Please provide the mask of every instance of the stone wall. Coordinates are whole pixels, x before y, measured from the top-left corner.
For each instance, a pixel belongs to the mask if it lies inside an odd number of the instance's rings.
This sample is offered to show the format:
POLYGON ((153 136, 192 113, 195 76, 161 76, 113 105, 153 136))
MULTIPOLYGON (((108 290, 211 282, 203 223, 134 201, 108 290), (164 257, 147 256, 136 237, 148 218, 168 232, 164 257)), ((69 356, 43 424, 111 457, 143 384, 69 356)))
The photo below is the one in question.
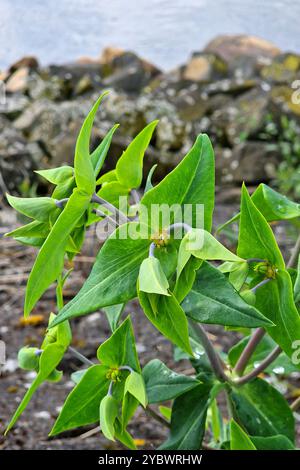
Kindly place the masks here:
POLYGON ((33 182, 32 170, 72 162, 77 134, 84 118, 95 100, 103 90, 110 90, 109 95, 102 104, 96 119, 92 145, 96 145, 115 121, 121 124, 115 135, 111 151, 105 168, 113 167, 116 159, 132 137, 154 118, 160 120, 146 159, 146 171, 158 160, 160 164, 155 177, 159 178, 177 164, 200 132, 207 132, 215 145, 217 169, 217 184, 238 185, 243 180, 250 184, 273 179, 282 156, 279 145, 282 116, 296 123, 300 123, 300 104, 293 103, 292 98, 296 79, 300 80, 300 56, 292 53, 283 53, 270 43, 251 36, 227 36, 214 39, 202 51, 194 53, 187 63, 174 70, 164 73, 132 52, 109 48, 104 51, 99 59, 82 58, 75 63, 41 67, 35 58, 26 56, 0 75, 0 80, 5 83, 6 96, 0 100, 0 191, 18 192, 33 182))

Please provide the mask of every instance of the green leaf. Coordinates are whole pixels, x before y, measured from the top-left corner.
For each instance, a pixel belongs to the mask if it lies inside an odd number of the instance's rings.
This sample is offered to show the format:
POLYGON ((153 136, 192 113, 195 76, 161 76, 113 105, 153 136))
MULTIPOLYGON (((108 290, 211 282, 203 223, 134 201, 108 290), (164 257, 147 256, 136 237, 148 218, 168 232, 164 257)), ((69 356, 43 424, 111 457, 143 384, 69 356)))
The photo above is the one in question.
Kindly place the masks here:
POLYGON ((83 193, 79 190, 74 191, 54 225, 46 240, 38 254, 28 280, 26 291, 24 311, 25 316, 29 315, 32 309, 41 296, 49 286, 53 282, 57 279, 62 270, 66 245, 70 234, 83 214, 86 210, 90 202, 90 198, 87 194, 83 193))
POLYGON ((119 406, 117 401, 112 395, 106 395, 102 400, 100 404, 100 422, 101 430, 105 437, 110 440, 115 441, 114 436, 115 436, 114 423, 116 419, 118 414, 118 410, 119 406))
POLYGON ((59 313, 54 324, 65 320, 71 318, 93 312, 101 308, 121 303, 126 302, 136 296, 136 283, 141 262, 147 257, 150 243, 150 240, 140 239, 133 239, 129 237, 125 239, 119 239, 119 235, 121 235, 123 230, 134 228, 138 228, 138 224, 133 222, 118 228, 111 237, 107 239, 97 256, 92 270, 84 285, 78 293, 59 313))
POLYGON ((251 199, 255 205, 267 220, 269 222, 280 220, 285 220, 300 217, 300 204, 295 203, 268 186, 262 183, 258 187, 253 194, 251 199))
POLYGON ((110 306, 103 308, 110 326, 112 332, 113 332, 117 329, 119 321, 124 309, 124 303, 120 304, 110 306))
MULTIPOLYGON (((195 226, 197 209, 196 204, 204 204, 204 228, 209 231, 212 225, 212 217, 214 205, 214 154, 208 135, 202 134, 198 136, 193 147, 176 168, 170 173, 157 185, 146 193, 141 200, 141 206, 146 208, 150 213, 152 204, 166 204, 170 207, 174 204, 194 204, 192 219, 190 225, 195 226)), ((151 221, 147 214, 141 211, 141 219, 143 223, 149 226, 155 231, 161 227, 154 226, 154 221, 151 221)))
POLYGON ((143 378, 143 376, 133 371, 134 372, 131 372, 127 378, 125 383, 124 394, 129 393, 138 400, 139 404, 140 402, 145 409, 147 405, 147 396, 145 388, 145 384, 143 378))
POLYGON ((38 388, 48 377, 55 369, 60 362, 64 354, 66 348, 60 344, 54 343, 48 345, 41 354, 39 364, 39 371, 35 379, 26 393, 17 409, 12 418, 7 428, 5 434, 12 428, 23 412, 27 406, 31 399, 33 395, 38 388))
POLYGON ((254 258, 258 258, 266 260, 273 266, 275 266, 280 269, 284 269, 285 266, 284 261, 271 228, 265 218, 256 207, 251 199, 245 186, 243 185, 242 191, 240 224, 238 248, 237 251, 238 255, 245 259, 254 258))
MULTIPOLYGON (((251 198, 257 208, 265 218, 269 222, 280 220, 286 220, 300 217, 300 205, 290 200, 265 184, 261 183, 252 195, 251 198)), ((217 232, 219 232, 232 223, 240 218, 240 213, 238 213, 228 221, 220 226, 218 228, 217 232)))
POLYGON ((117 368, 126 365, 139 373, 140 369, 135 344, 134 334, 132 324, 130 317, 127 317, 125 321, 117 328, 108 340, 107 340, 98 348, 97 355, 98 360, 103 364, 111 368, 117 368))
POLYGON ((108 183, 113 181, 117 181, 117 179, 116 170, 114 169, 115 170, 111 170, 101 176, 96 182, 97 186, 101 184, 108 183))
POLYGON ((151 168, 148 174, 145 186, 144 194, 146 194, 149 190, 153 188, 152 179, 155 169, 156 171, 157 164, 154 164, 151 168))
POLYGON ((256 448, 250 438, 240 426, 233 420, 231 420, 230 425, 230 446, 231 450, 256 450, 256 448))
POLYGON ((158 121, 156 120, 147 125, 133 140, 118 160, 116 167, 117 176, 120 184, 129 189, 137 188, 141 185, 143 173, 143 160, 145 152, 150 142, 154 130, 158 123, 158 121))
POLYGON ((257 327, 270 325, 270 321, 265 317, 254 307, 246 303, 222 273, 216 268, 207 263, 203 263, 197 273, 195 282, 190 292, 182 303, 182 307, 186 314, 195 321, 202 323, 213 324, 219 324, 227 326, 257 327))
POLYGON ((239 263, 245 260, 237 256, 225 247, 208 232, 206 230, 198 229, 192 229, 184 237, 181 242, 179 250, 177 270, 177 277, 179 277, 184 267, 189 259, 192 255, 197 258, 203 260, 219 260, 235 262, 239 263))
POLYGON ((105 161, 108 151, 110 147, 113 135, 116 130, 119 126, 119 124, 115 124, 105 136, 102 141, 94 151, 92 152, 91 157, 92 165, 94 169, 94 173, 96 177, 99 173, 105 161))
POLYGON ((119 420, 118 417, 115 422, 115 437, 124 445, 128 448, 132 450, 136 450, 137 448, 133 439, 127 430, 123 429, 122 425, 119 420))
POLYGON ((150 404, 154 403, 158 403, 171 400, 199 385, 199 381, 195 378, 174 372, 170 369, 158 359, 153 359, 143 369, 142 373, 144 378, 147 396, 150 404))
POLYGON ((295 302, 300 302, 300 256, 299 254, 298 261, 297 270, 297 274, 294 286, 294 298, 295 302))
POLYGON ((42 239, 46 238, 50 230, 49 224, 47 223, 37 221, 33 221, 23 226, 19 227, 12 231, 5 234, 5 237, 11 237, 15 238, 24 237, 41 238, 42 239))
POLYGON ((201 384, 175 399, 172 409, 171 424, 170 434, 168 440, 160 446, 160 450, 196 450, 200 449, 205 430, 206 417, 209 400, 210 387, 205 384, 201 384))
POLYGON ((140 267, 139 276, 139 289, 144 292, 151 293, 159 294, 168 296, 170 295, 168 291, 169 285, 168 281, 161 265, 158 259, 153 256, 144 259, 140 267))
POLYGON ((177 278, 173 293, 177 299, 180 304, 186 296, 190 291, 195 281, 196 275, 196 271, 201 267, 202 261, 192 256, 186 264, 180 274, 177 278))
POLYGON ((258 451, 259 450, 295 450, 295 447, 287 437, 283 435, 277 435, 275 436, 265 437, 255 436, 251 436, 251 439, 258 451))
POLYGON ((105 200, 113 205, 118 208, 119 206, 119 197, 122 196, 128 196, 128 189, 122 185, 117 181, 113 181, 105 184, 102 187, 97 193, 98 196, 105 200))
MULTIPOLYGON (((269 336, 265 336, 259 343, 252 355, 248 363, 246 371, 258 366, 277 346, 276 342, 271 338, 269 336)), ((292 362, 283 351, 265 370, 265 372, 270 373, 274 373, 280 375, 287 375, 293 372, 299 371, 299 367, 295 366, 292 362)), ((236 364, 242 352, 246 346, 250 338, 251 337, 245 337, 231 348, 228 354, 228 359, 232 369, 236 364)))
POLYGON ((94 167, 90 155, 90 138, 93 124, 96 113, 101 102, 106 93, 103 93, 98 99, 93 106, 87 117, 85 119, 76 142, 74 165, 76 183, 78 188, 84 191, 91 196, 94 193, 96 180, 94 172, 94 167))
POLYGON ((99 405, 101 401, 107 394, 109 386, 109 381, 106 377, 108 369, 105 365, 94 365, 87 370, 81 379, 68 396, 60 413, 51 431, 50 436, 56 435, 64 431, 77 427, 96 423, 99 419, 99 405))
POLYGON ((294 443, 295 435, 295 424, 293 414, 285 398, 273 387, 263 380, 258 378, 244 385, 239 389, 233 390, 230 394, 234 408, 234 417, 246 430, 249 434, 263 437, 272 436, 279 434, 283 434, 294 443))
POLYGON ((74 175, 74 171, 73 167, 66 165, 55 168, 44 170, 35 170, 35 172, 51 183, 56 185, 65 183, 67 179, 68 180, 72 179, 74 175))
POLYGON ((140 302, 146 316, 163 335, 186 352, 192 356, 193 355, 189 340, 188 329, 188 323, 184 312, 173 294, 170 296, 162 296, 155 294, 150 294, 140 291, 138 293, 140 302))
POLYGON ((56 205, 55 199, 47 197, 27 198, 22 198, 13 196, 6 194, 7 199, 9 203, 14 209, 28 217, 38 220, 40 222, 49 222, 50 215, 59 210, 56 205))
POLYGON ((164 406, 159 406, 159 410, 163 417, 164 417, 169 421, 171 420, 172 410, 171 408, 164 406))
POLYGON ((290 358, 295 351, 293 347, 294 341, 298 341, 300 337, 300 319, 299 314, 294 302, 293 295, 293 288, 290 276, 287 271, 281 270, 276 273, 276 279, 271 281, 258 289, 256 292, 256 305, 257 309, 273 322, 276 326, 267 329, 268 333, 285 352, 290 358))

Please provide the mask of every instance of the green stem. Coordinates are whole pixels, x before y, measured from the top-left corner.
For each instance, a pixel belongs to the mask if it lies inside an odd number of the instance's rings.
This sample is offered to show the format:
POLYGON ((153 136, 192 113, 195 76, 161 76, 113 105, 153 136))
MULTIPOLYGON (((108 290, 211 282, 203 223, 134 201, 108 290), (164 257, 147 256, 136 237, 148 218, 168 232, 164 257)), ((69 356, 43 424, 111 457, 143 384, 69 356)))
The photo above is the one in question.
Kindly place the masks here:
POLYGON ((245 384, 252 380, 265 370, 280 354, 282 350, 278 345, 257 367, 247 374, 241 377, 234 382, 236 386, 240 386, 245 384))
POLYGON ((221 359, 215 350, 214 346, 209 339, 204 329, 201 325, 190 320, 193 329, 204 349, 210 362, 212 368, 217 378, 222 382, 229 382, 230 380, 224 370, 221 359))
POLYGON ((247 365, 254 351, 259 343, 262 339, 265 334, 265 330, 262 328, 258 328, 251 337, 247 345, 243 351, 236 364, 233 370, 237 375, 242 376, 247 365))

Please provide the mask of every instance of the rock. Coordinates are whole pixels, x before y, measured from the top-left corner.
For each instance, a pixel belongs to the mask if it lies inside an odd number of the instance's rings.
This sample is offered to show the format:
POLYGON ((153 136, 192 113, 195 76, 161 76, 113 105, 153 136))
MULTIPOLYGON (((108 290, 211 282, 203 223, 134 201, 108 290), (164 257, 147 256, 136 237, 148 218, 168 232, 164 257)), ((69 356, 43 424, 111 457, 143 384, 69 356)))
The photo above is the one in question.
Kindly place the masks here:
POLYGON ((29 104, 29 99, 21 93, 15 93, 11 95, 7 94, 2 102, 0 99, 0 114, 12 120, 16 119, 27 107, 29 104))
MULTIPOLYGON (((33 170, 37 168, 39 164, 35 159, 32 153, 33 151, 37 157, 37 149, 32 148, 26 141, 20 132, 15 129, 10 121, 5 118, 0 116, 0 170, 1 178, 0 191, 18 192, 22 184, 27 181, 29 185, 33 178, 33 170)), ((41 152, 39 155, 39 159, 41 159, 41 152)))
POLYGON ((269 82, 276 83, 290 83, 297 78, 300 68, 300 56, 296 54, 287 53, 289 54, 282 54, 276 57, 269 65, 265 65, 261 70, 260 74, 263 79, 269 82))
POLYGON ((183 67, 182 77, 184 80, 200 82, 207 82, 212 80, 219 79, 227 75, 227 64, 220 58, 213 54, 194 54, 194 55, 184 68, 183 67))
POLYGON ((24 93, 27 91, 30 72, 30 69, 27 67, 21 67, 16 70, 9 78, 6 83, 6 91, 9 93, 15 93, 17 92, 24 93))
POLYGON ((104 85, 130 93, 138 93, 156 76, 161 72, 153 65, 139 58, 137 55, 130 52, 125 52, 125 53, 115 56, 109 64, 104 67, 103 72, 106 77, 103 83, 104 85))
MULTIPOLYGON (((299 121, 300 119, 300 104, 298 100, 294 98, 294 93, 299 96, 299 92, 288 86, 281 85, 283 86, 275 86, 271 89, 270 93, 271 105, 271 111, 278 119, 283 113, 299 121)), ((298 85, 298 90, 300 87, 298 85)))
POLYGON ((104 48, 98 60, 99 60, 99 63, 104 64, 111 64, 114 59, 120 56, 125 53, 124 49, 116 47, 111 46, 107 46, 109 47, 104 48))
POLYGON ((24 67, 28 68, 32 70, 36 70, 39 68, 39 64, 37 60, 34 56, 25 56, 10 66, 9 71, 11 73, 12 73, 19 69, 24 67))
POLYGON ((234 184, 239 185, 244 181, 248 184, 256 184, 262 181, 268 181, 274 178, 276 174, 276 169, 280 160, 280 154, 272 149, 268 143, 257 141, 248 141, 239 144, 232 149, 218 147, 215 149, 216 161, 216 178, 217 184, 234 184))
POLYGON ((78 133, 83 121, 91 106, 93 101, 80 100, 58 103, 54 103, 48 100, 44 99, 35 102, 27 108, 23 114, 14 122, 16 129, 24 134, 30 142, 39 142, 42 146, 51 161, 53 166, 72 162, 74 155, 74 149, 78 133))
POLYGON ((238 98, 227 104, 219 110, 216 110, 211 117, 212 122, 220 136, 220 132, 222 129, 223 137, 232 146, 236 145, 250 137, 255 136, 263 126, 267 112, 268 112, 269 96, 268 92, 258 88, 255 89, 243 94, 238 98))
POLYGON ((280 49, 270 42, 254 36, 244 35, 220 35, 208 43, 204 49, 205 52, 217 54, 224 60, 229 63, 231 62, 239 56, 248 56, 253 57, 257 60, 260 58, 273 58, 279 54, 280 54, 280 49))

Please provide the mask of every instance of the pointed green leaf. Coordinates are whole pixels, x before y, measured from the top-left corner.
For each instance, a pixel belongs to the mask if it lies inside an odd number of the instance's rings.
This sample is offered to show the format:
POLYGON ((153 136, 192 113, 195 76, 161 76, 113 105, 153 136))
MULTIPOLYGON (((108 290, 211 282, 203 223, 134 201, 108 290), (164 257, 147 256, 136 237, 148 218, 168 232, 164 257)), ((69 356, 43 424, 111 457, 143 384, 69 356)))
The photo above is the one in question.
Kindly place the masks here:
POLYGON ((23 198, 12 196, 7 193, 7 199, 9 203, 14 209, 28 217, 35 219, 41 222, 49 222, 49 216, 59 209, 56 207, 55 199, 47 197, 27 198, 23 198))
POLYGON ((46 240, 38 254, 28 280, 26 292, 24 311, 25 316, 29 315, 32 309, 41 296, 49 286, 53 282, 57 279, 62 270, 63 266, 64 254, 69 235, 88 206, 90 201, 90 197, 79 190, 75 190, 54 225, 46 240))
MULTIPOLYGON (((192 219, 190 225, 195 226, 197 209, 196 204, 204 204, 204 228, 209 231, 212 225, 212 217, 214 205, 214 154, 208 135, 202 134, 197 139, 193 147, 176 168, 170 173, 157 185, 146 193, 141 201, 141 205, 145 207, 150 213, 152 204, 166 204, 170 207, 174 204, 194 204, 192 219)), ((155 231, 160 227, 154 227, 154 220, 151 224, 151 217, 141 212, 142 222, 148 225, 155 231)))
POLYGON ((148 174, 145 186, 144 194, 148 192, 149 190, 153 188, 152 179, 154 172, 156 169, 158 165, 156 164, 154 164, 151 168, 148 174))
POLYGON ((5 237, 11 237, 15 238, 20 237, 25 237, 42 238, 42 239, 46 238, 50 230, 49 224, 47 223, 37 221, 33 221, 23 226, 19 227, 12 231, 5 234, 5 237))
POLYGON ((143 239, 117 239, 123 230, 132 227, 133 229, 138 228, 138 223, 131 223, 119 227, 105 243, 99 252, 92 270, 87 280, 79 292, 59 313, 56 320, 56 323, 78 316, 93 312, 104 307, 121 303, 126 302, 136 296, 136 283, 141 262, 147 257, 150 241, 143 239))
POLYGON ((225 247, 206 230, 198 229, 191 229, 184 237, 181 242, 178 256, 177 277, 179 277, 184 267, 189 259, 192 255, 197 258, 203 260, 220 260, 241 263, 239 262, 245 261, 230 251, 225 247))
POLYGON ((139 404, 140 402, 144 408, 147 406, 147 398, 144 381, 142 375, 139 374, 133 371, 134 372, 131 372, 127 378, 125 383, 124 394, 129 393, 138 400, 139 404))
POLYGON ((108 339, 98 348, 97 355, 98 360, 103 364, 111 368, 117 368, 125 365, 129 366, 138 373, 140 370, 135 344, 134 334, 132 324, 130 317, 127 317, 125 321, 116 329, 109 339, 108 339))
POLYGON ((95 189, 96 177, 95 179, 94 168, 90 155, 90 138, 93 124, 96 113, 101 102, 106 93, 103 93, 94 104, 86 119, 85 119, 77 139, 75 151, 74 166, 76 183, 78 188, 86 192, 87 194, 92 195, 95 189))
POLYGON ((118 325, 118 323, 123 312, 125 304, 123 303, 119 304, 110 306, 103 308, 110 326, 112 332, 113 332, 117 329, 118 325))
POLYGON ((172 409, 171 424, 170 435, 166 442, 161 445, 159 449, 164 450, 199 450, 204 436, 206 417, 209 400, 210 387, 205 384, 201 384, 175 399, 172 409))
POLYGON ((254 307, 246 303, 221 272, 216 268, 207 263, 203 263, 197 273, 195 282, 192 289, 183 302, 182 306, 187 315, 195 321, 202 323, 213 324, 219 324, 227 326, 257 327, 270 325, 270 321, 265 317, 254 307))
POLYGON ((145 152, 150 142, 154 130, 158 123, 158 121, 154 121, 149 124, 136 136, 123 153, 117 162, 116 169, 118 179, 121 185, 127 188, 131 189, 140 187, 142 182, 143 170, 143 160, 145 152))
POLYGON ((51 431, 50 436, 56 435, 64 431, 77 427, 92 424, 98 422, 99 418, 99 406, 102 399, 104 398, 108 391, 109 381, 106 377, 108 370, 107 366, 99 365, 94 365, 87 370, 79 382, 69 394, 59 415, 51 431))
POLYGON ((285 265, 272 230, 264 217, 256 207, 251 199, 245 186, 243 186, 242 190, 241 209, 240 224, 238 248, 237 251, 238 255, 245 259, 254 258, 258 258, 266 260, 273 265, 280 269, 284 269, 285 265))
POLYGON ((110 440, 115 441, 114 436, 115 436, 114 423, 117 417, 118 413, 118 402, 113 396, 107 395, 102 400, 100 404, 100 422, 101 430, 105 437, 110 440))
POLYGON ((74 175, 74 171, 73 167, 67 165, 59 167, 45 170, 35 170, 35 173, 39 174, 41 176, 51 183, 56 185, 64 183, 67 180, 72 179, 74 175))
POLYGON ((94 169, 94 173, 96 177, 99 173, 105 161, 108 151, 110 147, 113 135, 116 130, 119 126, 119 124, 115 124, 105 136, 102 141, 94 151, 92 152, 91 157, 92 164, 94 169))
POLYGON ((169 289, 169 284, 161 265, 158 259, 153 256, 144 259, 140 267, 139 276, 139 289, 144 292, 151 293, 159 294, 169 296, 168 287, 169 289))
POLYGON ((107 201, 111 204, 118 208, 119 206, 119 198, 122 196, 128 196, 128 189, 122 185, 117 181, 113 181, 107 183, 103 185, 99 191, 97 193, 98 196, 107 201))
POLYGON ((242 424, 246 431, 251 435, 266 437, 281 434, 285 435, 290 441, 294 442, 295 436, 295 424, 293 414, 285 398, 273 387, 263 380, 258 378, 244 385, 240 389, 234 390, 230 393, 234 408, 234 417, 238 422, 242 424))
POLYGON ((158 403, 171 400, 199 385, 199 381, 192 377, 177 373, 171 370, 157 358, 147 363, 143 370, 143 375, 145 383, 148 400, 150 404, 154 403, 158 403))
MULTIPOLYGON (((286 220, 300 217, 300 205, 290 200, 265 184, 261 183, 250 197, 257 208, 265 218, 269 222, 280 220, 286 220)), ((217 232, 219 232, 232 223, 239 220, 240 212, 220 226, 218 228, 217 232)))
POLYGON ((230 446, 231 450, 256 450, 256 448, 250 438, 240 426, 233 420, 231 420, 230 425, 230 446))
POLYGON ((115 181, 117 181, 117 179, 116 170, 114 169, 115 170, 111 170, 104 174, 97 180, 96 184, 98 185, 115 181))
POLYGON ((294 341, 298 341, 300 337, 300 318, 299 313, 295 305, 293 295, 293 288, 290 276, 286 270, 281 270, 276 273, 276 278, 258 289, 256 292, 256 307, 261 312, 275 324, 275 326, 267 329, 268 333, 285 352, 291 358, 295 350, 293 346, 294 341))
POLYGON ((155 294, 148 294, 139 290, 139 300, 146 316, 163 335, 175 344, 192 356, 193 355, 189 340, 188 329, 188 323, 184 312, 173 294, 170 296, 162 296, 155 294))

